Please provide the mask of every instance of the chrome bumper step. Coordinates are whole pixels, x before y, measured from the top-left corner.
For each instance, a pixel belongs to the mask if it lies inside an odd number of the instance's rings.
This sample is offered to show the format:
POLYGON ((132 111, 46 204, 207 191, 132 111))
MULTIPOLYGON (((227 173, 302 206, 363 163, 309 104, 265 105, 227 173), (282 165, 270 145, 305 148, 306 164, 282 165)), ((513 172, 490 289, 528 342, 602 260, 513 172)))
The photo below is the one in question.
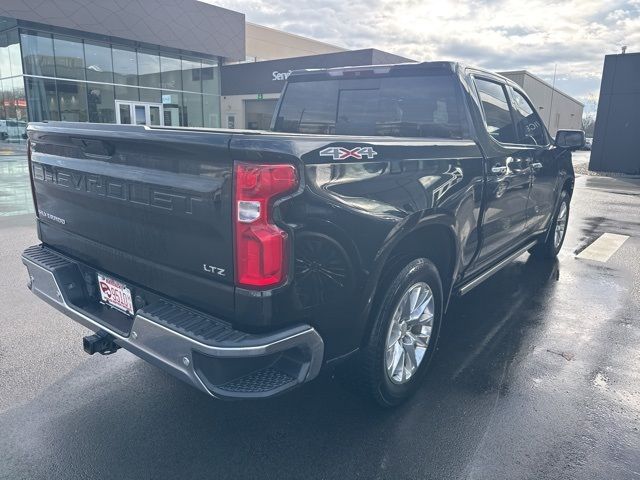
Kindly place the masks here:
POLYGON ((275 395, 316 377, 322 365, 324 346, 320 335, 310 326, 302 325, 266 334, 253 334, 236 330, 227 322, 163 298, 137 309, 133 319, 122 314, 119 318, 111 309, 102 305, 90 295, 91 286, 86 282, 87 269, 91 267, 75 261, 44 245, 36 245, 25 250, 22 259, 29 272, 29 288, 38 296, 79 323, 94 331, 105 331, 114 337, 117 344, 146 360, 160 367, 213 396, 223 398, 265 397, 275 395))

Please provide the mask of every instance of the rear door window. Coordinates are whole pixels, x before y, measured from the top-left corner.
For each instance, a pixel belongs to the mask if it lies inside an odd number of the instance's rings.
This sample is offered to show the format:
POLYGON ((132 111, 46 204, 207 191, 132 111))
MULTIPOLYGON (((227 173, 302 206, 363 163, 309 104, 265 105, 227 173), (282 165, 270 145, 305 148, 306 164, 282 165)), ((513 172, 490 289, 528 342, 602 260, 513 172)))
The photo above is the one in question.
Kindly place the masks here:
POLYGON ((505 90, 503 84, 480 78, 475 78, 475 82, 485 118, 488 133, 500 143, 516 143, 516 137, 514 125, 505 90))
POLYGON ((423 75, 418 76, 346 79, 334 79, 294 82, 289 83, 285 91, 275 123, 275 131, 296 133, 437 138, 457 139, 467 137, 467 126, 455 77, 450 75, 423 75))

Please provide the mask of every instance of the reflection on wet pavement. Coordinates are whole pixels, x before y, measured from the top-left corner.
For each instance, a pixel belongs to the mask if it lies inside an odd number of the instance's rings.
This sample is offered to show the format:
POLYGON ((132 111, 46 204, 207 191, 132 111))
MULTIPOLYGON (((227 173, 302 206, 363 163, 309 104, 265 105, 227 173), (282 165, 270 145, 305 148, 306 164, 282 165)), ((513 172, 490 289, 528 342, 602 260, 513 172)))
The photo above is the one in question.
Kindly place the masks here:
POLYGON ((19 151, 9 150, 0 151, 0 216, 8 216, 32 213, 34 211, 29 182, 29 175, 26 154, 19 151))

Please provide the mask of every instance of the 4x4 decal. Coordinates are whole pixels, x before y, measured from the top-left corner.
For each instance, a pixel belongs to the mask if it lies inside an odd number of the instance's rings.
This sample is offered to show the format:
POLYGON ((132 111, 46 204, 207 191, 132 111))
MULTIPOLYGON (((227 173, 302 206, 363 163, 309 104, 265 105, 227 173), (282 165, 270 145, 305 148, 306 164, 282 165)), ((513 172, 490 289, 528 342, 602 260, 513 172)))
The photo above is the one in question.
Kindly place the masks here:
POLYGON ((328 147, 320 151, 319 155, 332 157, 333 160, 344 160, 352 158, 359 160, 363 158, 372 159, 378 154, 372 147, 355 147, 350 149, 342 147, 328 147))

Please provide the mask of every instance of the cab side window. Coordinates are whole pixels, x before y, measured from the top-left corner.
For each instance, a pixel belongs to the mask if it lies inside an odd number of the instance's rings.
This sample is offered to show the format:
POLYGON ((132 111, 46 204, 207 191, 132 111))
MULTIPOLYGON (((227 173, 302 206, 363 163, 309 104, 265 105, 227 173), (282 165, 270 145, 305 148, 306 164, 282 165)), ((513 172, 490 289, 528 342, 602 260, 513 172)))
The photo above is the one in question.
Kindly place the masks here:
POLYGON ((516 123, 517 143, 531 145, 546 145, 548 142, 544 126, 538 114, 524 96, 511 87, 508 87, 511 98, 515 122, 516 123))
POLYGON ((491 136, 501 143, 516 143, 516 135, 512 117, 504 86, 498 83, 480 78, 476 78, 475 81, 485 118, 488 131, 491 136))

